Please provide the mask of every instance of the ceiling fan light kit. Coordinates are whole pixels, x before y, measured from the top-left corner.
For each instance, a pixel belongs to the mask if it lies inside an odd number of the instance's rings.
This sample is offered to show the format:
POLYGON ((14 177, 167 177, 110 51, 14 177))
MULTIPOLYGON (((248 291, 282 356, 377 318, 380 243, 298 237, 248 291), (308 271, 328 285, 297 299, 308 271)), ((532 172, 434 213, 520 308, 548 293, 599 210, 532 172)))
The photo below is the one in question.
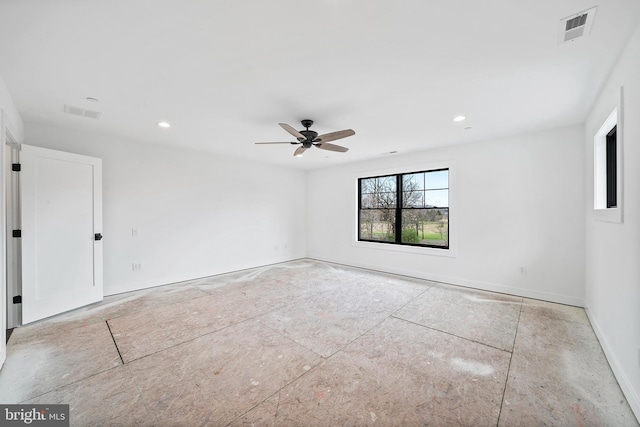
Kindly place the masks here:
POLYGON ((328 143, 332 141, 355 135, 354 131, 350 129, 328 133, 321 135, 314 131, 309 129, 313 124, 313 120, 305 119, 300 122, 305 129, 298 131, 290 125, 283 123, 278 123, 283 129, 296 138, 297 142, 259 142, 255 144, 285 144, 302 145, 294 151, 294 157, 301 157, 305 151, 313 146, 325 150, 337 152, 347 152, 348 148, 341 146, 328 143))

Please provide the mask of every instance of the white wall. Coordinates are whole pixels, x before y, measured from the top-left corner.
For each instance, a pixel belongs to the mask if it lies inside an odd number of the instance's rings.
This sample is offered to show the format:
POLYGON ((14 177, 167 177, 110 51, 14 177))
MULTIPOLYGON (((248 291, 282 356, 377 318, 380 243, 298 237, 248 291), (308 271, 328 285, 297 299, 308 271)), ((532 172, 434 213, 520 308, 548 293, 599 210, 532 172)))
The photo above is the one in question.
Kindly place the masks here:
POLYGON ((309 172, 308 178, 308 257, 403 274, 467 286, 583 306, 584 294, 584 132, 582 125, 553 130, 402 155, 386 155, 377 160, 309 172), (392 169, 417 170, 441 161, 452 161, 455 180, 451 185, 452 201, 450 235, 457 256, 446 257, 389 250, 386 244, 374 244, 378 249, 368 248, 355 244, 356 178, 392 169), (526 267, 526 275, 520 274, 520 266, 526 267))
POLYGON ((25 127, 25 143, 33 145, 103 158, 104 277, 105 295, 206 276, 304 257, 306 252, 305 220, 306 216, 305 175, 303 171, 286 169, 204 153, 147 144, 111 136, 27 123, 25 127), (142 262, 142 271, 132 271, 132 262, 142 262), (138 238, 131 235, 134 228, 139 230, 138 238))
POLYGON ((2 78, 0 76, 0 109, 2 112, 4 129, 9 131, 14 139, 18 142, 23 141, 23 135, 24 127, 22 119, 17 109, 14 104, 11 96, 2 78))
POLYGON ((5 151, 6 135, 8 131, 16 142, 20 142, 23 137, 23 122, 1 77, 0 78, 0 368, 6 359, 6 320, 7 316, 6 301, 6 257, 5 246, 6 233, 5 182, 5 151))
POLYGON ((586 213, 586 307, 592 323, 613 369, 624 392, 636 415, 640 420, 640 78, 640 27, 638 27, 602 91, 585 124, 586 213), (611 223, 597 220, 593 210, 593 137, 607 117, 619 104, 619 89, 622 85, 624 94, 622 107, 623 115, 622 131, 618 127, 618 137, 622 133, 623 155, 623 223, 611 223))

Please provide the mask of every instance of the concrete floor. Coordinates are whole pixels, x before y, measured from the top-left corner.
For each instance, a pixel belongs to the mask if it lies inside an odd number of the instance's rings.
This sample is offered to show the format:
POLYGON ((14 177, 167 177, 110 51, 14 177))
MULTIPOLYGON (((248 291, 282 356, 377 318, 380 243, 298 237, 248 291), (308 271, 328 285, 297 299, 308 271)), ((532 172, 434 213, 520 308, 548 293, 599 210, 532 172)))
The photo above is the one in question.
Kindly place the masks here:
POLYGON ((0 403, 69 403, 72 425, 185 425, 219 425, 330 426, 337 425, 596 426, 638 426, 637 422, 613 376, 583 309, 300 259, 299 261, 108 297, 103 302, 17 329, 9 340, 7 361, 0 373, 0 403))

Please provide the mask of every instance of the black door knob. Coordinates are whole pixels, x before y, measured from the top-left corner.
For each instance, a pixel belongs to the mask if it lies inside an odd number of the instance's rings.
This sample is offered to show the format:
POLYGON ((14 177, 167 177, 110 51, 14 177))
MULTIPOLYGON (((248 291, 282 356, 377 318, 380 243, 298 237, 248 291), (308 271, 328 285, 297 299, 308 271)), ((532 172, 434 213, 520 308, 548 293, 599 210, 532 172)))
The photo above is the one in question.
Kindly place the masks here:
POLYGON ((96 241, 102 240, 103 237, 101 233, 96 233, 94 236, 96 241))

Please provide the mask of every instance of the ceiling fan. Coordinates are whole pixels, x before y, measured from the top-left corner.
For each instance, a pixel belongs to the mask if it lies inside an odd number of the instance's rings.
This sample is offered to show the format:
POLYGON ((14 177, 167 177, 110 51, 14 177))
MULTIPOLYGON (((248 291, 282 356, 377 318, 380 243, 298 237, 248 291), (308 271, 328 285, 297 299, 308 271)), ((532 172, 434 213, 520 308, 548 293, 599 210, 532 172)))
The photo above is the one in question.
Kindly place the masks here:
POLYGON ((302 126, 307 129, 298 131, 288 124, 282 123, 278 123, 282 128, 296 138, 297 142, 259 142, 255 144, 294 144, 292 145, 302 144, 295 151, 293 155, 300 158, 304 152, 313 146, 321 149, 338 152, 347 152, 348 148, 329 143, 329 142, 351 136, 356 133, 350 129, 320 135, 316 132, 308 129, 314 124, 312 120, 305 119, 301 121, 302 126))

